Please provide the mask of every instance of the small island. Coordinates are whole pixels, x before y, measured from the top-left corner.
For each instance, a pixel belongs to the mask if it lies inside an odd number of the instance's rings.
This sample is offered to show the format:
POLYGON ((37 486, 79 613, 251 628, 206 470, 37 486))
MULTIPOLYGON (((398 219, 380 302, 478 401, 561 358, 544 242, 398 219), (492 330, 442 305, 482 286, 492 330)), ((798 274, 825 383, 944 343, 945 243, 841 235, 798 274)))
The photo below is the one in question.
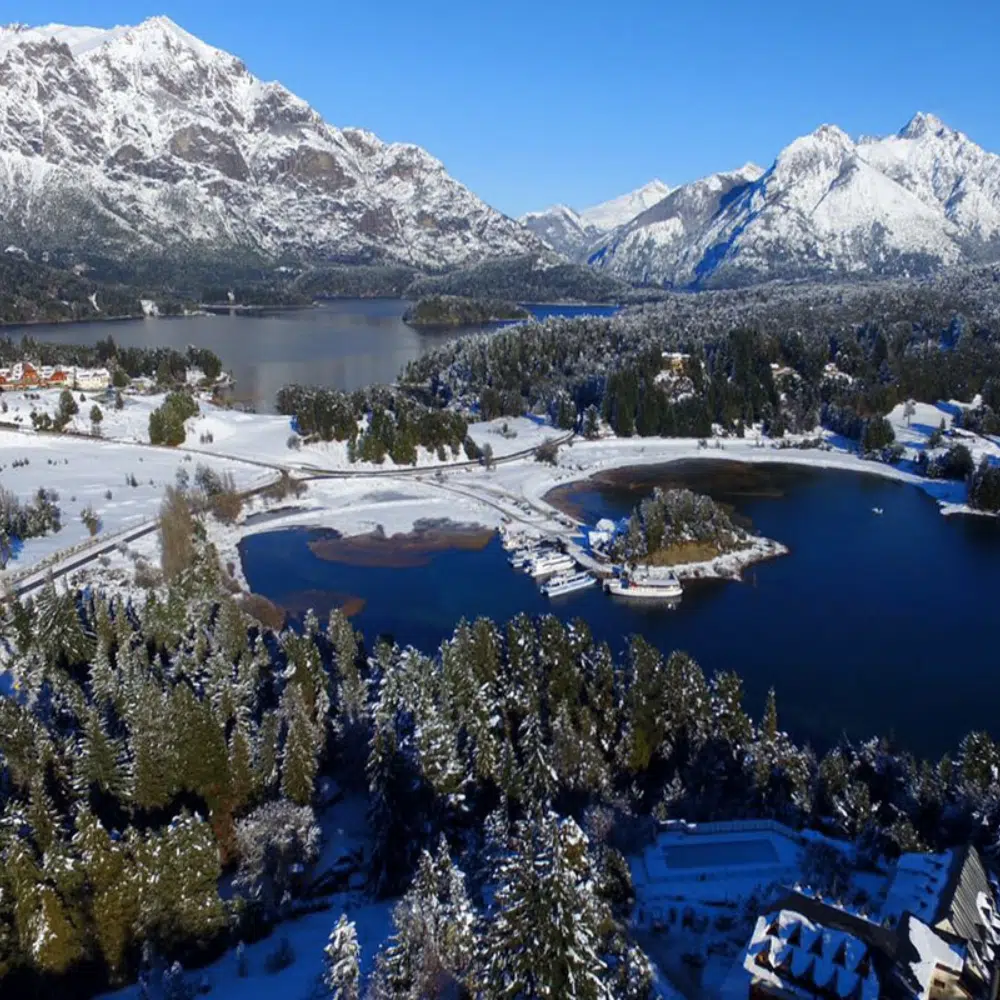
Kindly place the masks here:
POLYGON ((496 299, 485 299, 446 295, 434 295, 420 299, 404 313, 403 322, 415 327, 461 327, 501 321, 526 319, 530 317, 529 312, 515 303, 496 299))
POLYGON ((764 538, 736 524, 726 509, 707 496, 685 489, 657 489, 634 509, 628 520, 611 540, 608 551, 614 560, 630 567, 670 567, 679 579, 713 577, 739 579, 743 569, 754 563, 786 554, 788 550, 778 542, 764 538))

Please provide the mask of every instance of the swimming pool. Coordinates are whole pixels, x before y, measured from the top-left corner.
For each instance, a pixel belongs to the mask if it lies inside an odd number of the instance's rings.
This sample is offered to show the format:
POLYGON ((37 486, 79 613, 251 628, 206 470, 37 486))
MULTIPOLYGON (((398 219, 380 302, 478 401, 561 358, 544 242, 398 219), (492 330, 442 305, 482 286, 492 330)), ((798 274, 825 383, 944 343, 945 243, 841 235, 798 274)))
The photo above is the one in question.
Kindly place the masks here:
POLYGON ((780 858, 774 845, 769 839, 718 840, 702 843, 683 843, 671 844, 663 848, 663 857, 668 869, 714 868, 735 865, 763 865, 779 864, 780 858))

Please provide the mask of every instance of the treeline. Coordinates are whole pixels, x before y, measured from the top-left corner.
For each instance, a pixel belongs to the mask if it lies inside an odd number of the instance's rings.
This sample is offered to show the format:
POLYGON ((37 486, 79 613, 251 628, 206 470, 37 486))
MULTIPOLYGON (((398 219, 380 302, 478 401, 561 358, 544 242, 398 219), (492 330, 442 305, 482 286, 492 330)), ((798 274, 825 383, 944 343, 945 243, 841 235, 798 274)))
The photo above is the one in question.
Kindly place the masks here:
POLYGON ((457 412, 425 406, 389 387, 371 387, 351 393, 311 386, 288 385, 279 390, 275 407, 278 412, 292 417, 295 431, 307 439, 347 442, 349 460, 381 464, 387 457, 396 464, 416 464, 419 446, 431 451, 442 462, 460 454, 464 446, 469 459, 479 454, 468 438, 468 421, 457 412))
POLYGON ((406 291, 406 296, 413 299, 434 295, 449 295, 473 298, 491 298, 515 302, 622 302, 634 291, 626 282, 581 265, 540 260, 535 254, 515 257, 485 261, 468 268, 454 271, 441 275, 416 278, 406 291))
MULTIPOLYGON (((591 977, 598 996, 645 1000, 650 989, 647 964, 624 930, 634 895, 624 853, 645 842, 655 818, 715 819, 769 816, 855 840, 863 859, 972 841, 984 846, 1000 820, 1000 748, 984 733, 971 733, 952 756, 924 763, 882 741, 837 745, 821 758, 781 731, 773 691, 759 720, 746 711, 739 675, 727 671, 708 678, 683 652, 665 656, 637 636, 620 656, 594 639, 585 623, 521 615, 506 623, 463 622, 433 657, 381 641, 370 651, 339 613, 323 628, 309 615, 301 633, 263 631, 219 593, 221 576, 212 550, 199 545, 177 559, 176 538, 163 547, 168 588, 130 605, 95 593, 59 593, 50 583, 33 602, 11 601, 4 633, 8 666, 18 697, 1 698, 0 977, 10 995, 83 995, 133 978, 153 954, 191 965, 296 913, 309 893, 309 869, 319 850, 313 806, 326 777, 367 793, 375 842, 368 873, 371 890, 390 896, 411 887, 395 912, 396 933, 376 960, 374 997, 420 996, 432 971, 476 996, 563 995, 568 983, 591 977), (222 872, 232 871, 232 898, 221 898, 222 872)), ((350 950, 349 929, 341 926, 340 946, 350 950)))
POLYGON ((403 317, 404 322, 414 326, 471 326, 502 320, 526 319, 531 314, 514 302, 492 299, 477 299, 446 295, 423 297, 408 308, 403 317))
POLYGON ((688 546, 710 548, 713 555, 747 546, 749 535, 746 530, 737 526, 724 508, 709 497, 686 489, 664 489, 657 487, 650 496, 639 503, 630 515, 626 530, 613 539, 612 554, 616 560, 627 563, 656 562, 659 555, 688 546))
POLYGON ((17 339, 7 336, 0 339, 0 365, 9 366, 21 360, 47 366, 66 365, 86 368, 105 367, 119 371, 130 378, 143 376, 153 378, 163 384, 184 381, 189 368, 199 368, 209 380, 216 380, 222 371, 222 362, 214 352, 191 345, 183 352, 171 348, 159 347, 152 348, 120 346, 109 336, 93 345, 74 344, 40 340, 27 335, 17 339))
POLYGON ((2 253, 0 257, 0 324, 77 321, 143 315, 139 294, 135 289, 116 284, 101 284, 83 277, 70 270, 64 270, 26 260, 12 253, 2 253))

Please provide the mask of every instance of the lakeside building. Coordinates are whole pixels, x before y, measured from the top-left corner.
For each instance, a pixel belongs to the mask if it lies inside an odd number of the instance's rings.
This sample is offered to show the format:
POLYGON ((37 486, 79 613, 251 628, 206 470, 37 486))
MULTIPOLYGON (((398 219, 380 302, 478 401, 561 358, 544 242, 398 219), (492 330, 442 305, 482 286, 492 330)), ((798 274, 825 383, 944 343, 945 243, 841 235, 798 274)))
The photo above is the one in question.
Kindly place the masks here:
POLYGON ((0 369, 0 390, 17 390, 37 388, 64 387, 85 391, 99 391, 111 386, 111 372, 106 368, 87 369, 74 366, 37 366, 30 362, 24 361, 0 369))
POLYGON ((997 1000, 999 981, 1000 918, 997 911, 997 883, 988 874, 976 849, 971 846, 937 855, 903 854, 893 870, 880 920, 840 904, 793 890, 767 905, 759 916, 743 958, 743 967, 750 975, 749 997, 791 1000, 880 1000, 997 1000))

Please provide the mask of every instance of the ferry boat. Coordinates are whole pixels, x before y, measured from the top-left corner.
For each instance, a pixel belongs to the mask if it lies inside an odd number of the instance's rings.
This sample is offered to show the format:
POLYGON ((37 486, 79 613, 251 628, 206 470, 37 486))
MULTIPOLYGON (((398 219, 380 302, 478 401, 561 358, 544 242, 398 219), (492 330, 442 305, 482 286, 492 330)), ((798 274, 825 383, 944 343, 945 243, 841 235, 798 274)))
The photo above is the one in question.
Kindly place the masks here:
POLYGON ((668 568, 639 566, 632 570, 623 570, 620 575, 607 581, 605 587, 608 593, 632 599, 653 600, 675 600, 682 595, 682 586, 674 572, 668 568))
POLYGON ((536 556, 526 564, 525 569, 531 576, 536 578, 570 571, 575 568, 575 561, 567 554, 557 551, 550 551, 536 556))
POLYGON ((593 585, 597 582, 595 577, 589 573, 582 571, 577 572, 561 573, 553 577, 540 587, 542 593, 549 597, 555 597, 581 590, 593 585))

